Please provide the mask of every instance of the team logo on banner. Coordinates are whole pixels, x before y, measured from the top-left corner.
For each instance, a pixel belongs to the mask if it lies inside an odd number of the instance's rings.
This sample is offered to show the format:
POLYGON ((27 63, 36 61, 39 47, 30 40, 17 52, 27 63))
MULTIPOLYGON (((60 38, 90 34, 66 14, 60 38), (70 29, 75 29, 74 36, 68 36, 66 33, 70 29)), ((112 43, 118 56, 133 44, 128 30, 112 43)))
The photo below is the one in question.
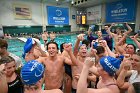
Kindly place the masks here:
POLYGON ((62 11, 58 9, 56 11, 56 15, 59 16, 63 15, 62 14, 62 11))
POLYGON ((68 26, 69 22, 69 9, 67 8, 58 7, 52 6, 47 6, 48 22, 48 24, 53 25, 63 25, 67 24, 68 26))

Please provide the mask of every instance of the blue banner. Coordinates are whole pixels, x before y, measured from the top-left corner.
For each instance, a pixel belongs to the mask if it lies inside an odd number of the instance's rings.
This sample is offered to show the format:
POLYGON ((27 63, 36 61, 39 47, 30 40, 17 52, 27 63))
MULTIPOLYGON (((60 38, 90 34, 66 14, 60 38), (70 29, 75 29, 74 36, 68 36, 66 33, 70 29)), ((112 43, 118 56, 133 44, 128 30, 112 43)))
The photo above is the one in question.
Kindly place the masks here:
POLYGON ((51 25, 69 25, 69 9, 67 8, 58 7, 52 6, 47 6, 47 10, 48 20, 48 24, 51 25))
POLYGON ((110 23, 113 22, 128 22, 135 21, 136 15, 136 4, 137 0, 122 0, 120 1, 109 3, 106 5, 106 22, 110 23))

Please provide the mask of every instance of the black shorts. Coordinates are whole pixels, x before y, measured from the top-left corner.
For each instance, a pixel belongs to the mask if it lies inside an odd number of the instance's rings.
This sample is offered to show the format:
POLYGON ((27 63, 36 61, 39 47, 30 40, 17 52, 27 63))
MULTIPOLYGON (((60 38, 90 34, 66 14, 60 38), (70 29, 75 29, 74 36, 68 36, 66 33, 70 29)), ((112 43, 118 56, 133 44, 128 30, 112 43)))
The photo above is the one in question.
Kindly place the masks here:
POLYGON ((71 66, 67 64, 64 64, 65 68, 65 73, 68 74, 72 79, 72 73, 71 66))

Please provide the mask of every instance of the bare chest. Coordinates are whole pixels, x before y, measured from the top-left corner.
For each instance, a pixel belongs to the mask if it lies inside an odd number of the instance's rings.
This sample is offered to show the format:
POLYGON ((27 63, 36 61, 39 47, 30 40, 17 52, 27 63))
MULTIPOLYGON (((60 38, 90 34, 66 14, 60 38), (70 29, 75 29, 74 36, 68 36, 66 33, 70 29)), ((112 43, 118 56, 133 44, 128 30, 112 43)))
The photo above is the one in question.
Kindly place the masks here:
POLYGON ((64 68, 64 64, 63 61, 58 59, 58 60, 53 61, 51 60, 47 60, 45 61, 45 65, 46 67, 45 72, 49 74, 50 73, 59 73, 63 72, 64 68))
POLYGON ((82 71, 84 63, 82 62, 78 62, 78 65, 76 66, 72 66, 72 70, 73 74, 80 74, 82 71))

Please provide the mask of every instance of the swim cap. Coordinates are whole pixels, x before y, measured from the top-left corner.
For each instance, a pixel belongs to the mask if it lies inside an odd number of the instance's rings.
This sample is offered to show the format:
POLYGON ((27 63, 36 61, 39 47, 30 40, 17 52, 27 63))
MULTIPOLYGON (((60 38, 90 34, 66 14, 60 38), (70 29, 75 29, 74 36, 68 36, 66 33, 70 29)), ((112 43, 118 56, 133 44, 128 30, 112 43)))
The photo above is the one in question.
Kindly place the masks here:
POLYGON ((24 59, 26 55, 26 53, 28 53, 30 51, 33 46, 34 43, 35 45, 35 41, 39 47, 40 45, 41 47, 41 44, 39 40, 35 38, 28 38, 26 42, 25 43, 24 48, 24 52, 22 56, 24 59))
POLYGON ((43 76, 44 70, 44 66, 42 64, 35 60, 30 60, 32 61, 29 61, 22 67, 21 72, 21 77, 23 81, 23 82, 25 85, 29 85, 36 84, 43 76))
POLYGON ((103 68, 109 75, 113 76, 119 68, 121 63, 121 60, 118 59, 110 56, 105 56, 107 57, 103 57, 100 59, 100 63, 103 68))
POLYGON ((26 42, 25 43, 24 48, 24 52, 22 56, 24 59, 27 52, 28 53, 31 49, 33 45, 33 43, 35 43, 32 38, 28 38, 26 42))

